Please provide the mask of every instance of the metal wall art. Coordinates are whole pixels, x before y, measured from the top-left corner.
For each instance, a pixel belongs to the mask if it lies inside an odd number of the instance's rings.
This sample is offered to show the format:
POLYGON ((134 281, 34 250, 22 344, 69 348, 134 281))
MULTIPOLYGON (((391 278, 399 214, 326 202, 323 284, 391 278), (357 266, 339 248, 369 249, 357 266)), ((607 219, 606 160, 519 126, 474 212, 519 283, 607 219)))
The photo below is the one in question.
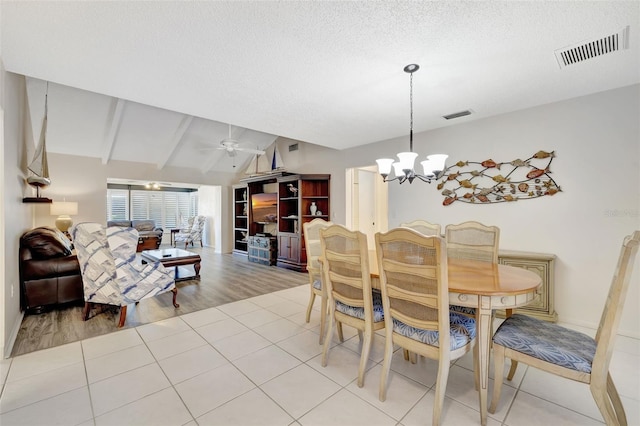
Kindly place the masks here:
POLYGON ((551 173, 550 166, 555 154, 554 152, 539 151, 525 160, 518 159, 508 162, 497 163, 491 159, 480 162, 460 161, 446 169, 437 187, 444 197, 443 205, 447 206, 457 201, 476 204, 510 202, 522 199, 531 199, 555 194, 561 190, 554 180, 549 174, 551 173))

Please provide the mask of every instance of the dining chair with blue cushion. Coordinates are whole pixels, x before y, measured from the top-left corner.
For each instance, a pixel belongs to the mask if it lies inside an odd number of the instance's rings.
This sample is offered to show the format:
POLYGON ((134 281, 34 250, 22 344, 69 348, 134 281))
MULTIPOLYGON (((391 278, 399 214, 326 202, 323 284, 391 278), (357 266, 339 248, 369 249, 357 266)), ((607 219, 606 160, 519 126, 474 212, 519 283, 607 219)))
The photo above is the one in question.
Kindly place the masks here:
POLYGON ((438 360, 438 365, 432 421, 432 425, 439 425, 451 361, 459 358, 471 350, 476 334, 475 319, 449 310, 447 247, 444 239, 439 236, 425 236, 414 230, 406 228, 395 228, 386 233, 376 233, 375 238, 384 313, 386 340, 379 392, 379 399, 385 402, 394 344, 415 354, 438 360))
MULTIPOLYGON (((523 315, 516 314, 506 319, 495 332, 493 339, 494 370, 497 378, 494 382, 494 390, 489 412, 494 413, 500 398, 502 383, 501 376, 504 370, 505 358, 511 358, 512 364, 520 362, 553 374, 589 385, 591 393, 604 420, 607 425, 627 425, 626 413, 609 371, 609 367, 614 348, 615 341, 640 241, 640 231, 636 231, 624 239, 621 250, 595 338, 561 326, 523 315)), ((507 375, 508 380, 513 379, 513 367, 507 375)))
POLYGON ((320 264, 318 260, 321 254, 320 234, 320 230, 330 226, 334 223, 316 217, 313 221, 303 223, 303 233, 305 244, 306 257, 307 263, 306 268, 308 273, 310 288, 310 298, 306 313, 306 322, 309 323, 315 297, 319 295, 321 302, 321 319, 319 344, 323 343, 324 334, 326 326, 327 308, 327 298, 326 288, 322 286, 321 271, 320 264))
POLYGON ((143 299, 155 296, 172 290, 174 307, 179 307, 176 301, 177 291, 172 271, 167 271, 160 262, 142 265, 136 258, 136 249, 138 242, 138 232, 135 228, 115 227, 106 227, 98 223, 81 223, 73 228, 72 233, 83 282, 85 305, 83 316, 85 321, 89 318, 91 307, 95 304, 115 305, 120 307, 119 328, 124 325, 127 312, 127 305, 137 303, 143 299))
POLYGON ((328 295, 329 305, 329 326, 325 336, 322 357, 322 367, 326 366, 333 333, 333 325, 335 321, 340 341, 344 341, 342 330, 343 324, 356 328, 362 342, 362 348, 357 383, 360 388, 364 385, 364 377, 366 366, 374 336, 374 331, 384 328, 384 316, 379 292, 373 292, 372 288, 366 235, 358 231, 351 231, 341 225, 333 225, 320 230, 321 253, 323 280, 328 295))

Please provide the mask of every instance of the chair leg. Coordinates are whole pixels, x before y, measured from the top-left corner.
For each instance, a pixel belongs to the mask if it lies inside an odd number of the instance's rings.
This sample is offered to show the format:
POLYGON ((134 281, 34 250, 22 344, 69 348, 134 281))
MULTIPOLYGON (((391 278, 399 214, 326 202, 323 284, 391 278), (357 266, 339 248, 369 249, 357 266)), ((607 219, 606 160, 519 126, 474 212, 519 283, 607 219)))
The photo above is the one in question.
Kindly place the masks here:
POLYGON ((619 425, 627 425, 627 421, 625 412, 620 398, 610 374, 608 372, 607 381, 607 393, 613 405, 619 425))
MULTIPOLYGON (((335 321, 334 312, 333 308, 331 308, 327 333, 324 338, 324 343, 323 348, 321 365, 326 368, 328 357, 328 353, 331 342, 331 338, 333 331, 333 325, 335 321)), ((340 326, 340 323, 337 324, 340 326)))
POLYGON ((392 333, 389 331, 385 331, 385 350, 381 374, 380 377, 379 396, 379 400, 383 403, 386 399, 387 383, 387 379, 389 374, 391 361, 393 354, 393 348, 392 333))
POLYGON ((326 296, 321 296, 321 309, 320 338, 319 343, 322 344, 325 337, 325 333, 327 317, 328 313, 327 311, 328 309, 327 296, 325 295, 326 296))
POLYGON ((173 294, 172 301, 173 305, 175 308, 179 308, 181 306, 177 303, 177 299, 178 289, 179 288, 175 287, 171 290, 173 294))
POLYGON ((118 327, 119 328, 123 327, 126 319, 127 307, 126 305, 120 307, 120 314, 119 318, 118 327))
POLYGON ((89 302, 85 302, 84 308, 83 311, 83 321, 87 321, 89 318, 91 307, 92 304, 89 302))
MULTIPOLYGON (((505 351, 504 347, 496 344, 495 343, 493 347, 494 365, 494 385, 492 398, 490 406, 488 409, 489 413, 495 413, 500 397, 504 371, 505 351)), ((512 364, 517 361, 511 360, 512 364)))
POLYGON ((518 361, 511 360, 511 366, 507 376, 507 378, 510 382, 512 380, 514 376, 518 365, 518 361))
POLYGON ((313 306, 313 305, 315 298, 315 294, 313 290, 311 288, 310 294, 311 292, 310 297, 306 313, 306 323, 309 323, 310 321, 310 317, 313 306))
POLYGON ((442 357, 439 360, 439 365, 436 382, 434 403, 433 412, 432 425, 435 426, 439 425, 448 379, 450 364, 449 360, 442 357))
POLYGON ((343 333, 342 323, 338 321, 336 321, 337 330, 339 339, 340 342, 344 342, 344 338, 343 333))
POLYGON ((403 349, 404 360, 407 361, 411 360, 410 359, 410 353, 408 349, 403 349))
POLYGON ((621 403, 618 395, 612 380, 610 380, 610 375, 608 375, 605 383, 600 380, 593 381, 593 375, 590 385, 590 390, 598 408, 604 420, 607 425, 626 425, 626 417, 623 413, 622 419, 618 418, 618 411, 614 406, 614 404, 621 403), (617 398, 616 402, 612 401, 617 398), (625 423, 621 423, 623 419, 625 423))
POLYGON ((203 244, 201 239, 200 242, 201 248, 203 248, 203 244))
POLYGON ((373 339, 373 330, 364 330, 364 339, 362 347, 361 359, 360 361, 358 373, 358 387, 363 387, 364 383, 364 378, 366 366, 368 359, 373 339))

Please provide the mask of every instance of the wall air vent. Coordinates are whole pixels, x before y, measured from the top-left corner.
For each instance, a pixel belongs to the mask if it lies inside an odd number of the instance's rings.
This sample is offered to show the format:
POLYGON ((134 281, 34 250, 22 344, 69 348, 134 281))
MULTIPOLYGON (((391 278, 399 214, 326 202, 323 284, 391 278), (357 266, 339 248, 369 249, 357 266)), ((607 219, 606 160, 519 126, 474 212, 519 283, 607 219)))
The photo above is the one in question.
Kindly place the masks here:
POLYGON ((466 111, 462 111, 446 115, 443 116, 444 119, 449 120, 465 116, 471 115, 473 111, 469 110, 464 110, 466 111))
POLYGON ((630 27, 626 26, 617 32, 600 38, 581 42, 555 51, 555 55, 559 65, 561 68, 602 55, 616 52, 617 51, 629 49, 629 35, 630 27))
POLYGON ((289 152, 296 151, 300 148, 299 147, 298 143, 296 143, 288 146, 288 150, 289 152))

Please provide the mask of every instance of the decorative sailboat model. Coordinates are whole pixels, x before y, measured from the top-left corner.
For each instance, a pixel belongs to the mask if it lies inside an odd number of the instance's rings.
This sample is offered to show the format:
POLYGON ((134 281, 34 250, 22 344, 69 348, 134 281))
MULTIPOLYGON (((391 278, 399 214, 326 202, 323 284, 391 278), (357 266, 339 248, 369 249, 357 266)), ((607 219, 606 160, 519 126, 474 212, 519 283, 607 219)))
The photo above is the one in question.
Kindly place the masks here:
POLYGON ((36 197, 26 197, 22 199, 24 203, 52 203, 52 199, 40 196, 40 189, 48 186, 52 183, 49 177, 48 163, 46 149, 46 139, 48 108, 48 81, 47 83, 47 90, 45 96, 45 109, 39 141, 33 158, 31 162, 28 166, 29 171, 33 172, 33 175, 28 176, 26 180, 28 184, 36 188, 36 197))
POLYGON ((278 151, 276 143, 273 143, 274 149, 269 158, 266 151, 264 154, 255 156, 245 171, 245 175, 254 176, 263 175, 285 171, 282 159, 278 151))

